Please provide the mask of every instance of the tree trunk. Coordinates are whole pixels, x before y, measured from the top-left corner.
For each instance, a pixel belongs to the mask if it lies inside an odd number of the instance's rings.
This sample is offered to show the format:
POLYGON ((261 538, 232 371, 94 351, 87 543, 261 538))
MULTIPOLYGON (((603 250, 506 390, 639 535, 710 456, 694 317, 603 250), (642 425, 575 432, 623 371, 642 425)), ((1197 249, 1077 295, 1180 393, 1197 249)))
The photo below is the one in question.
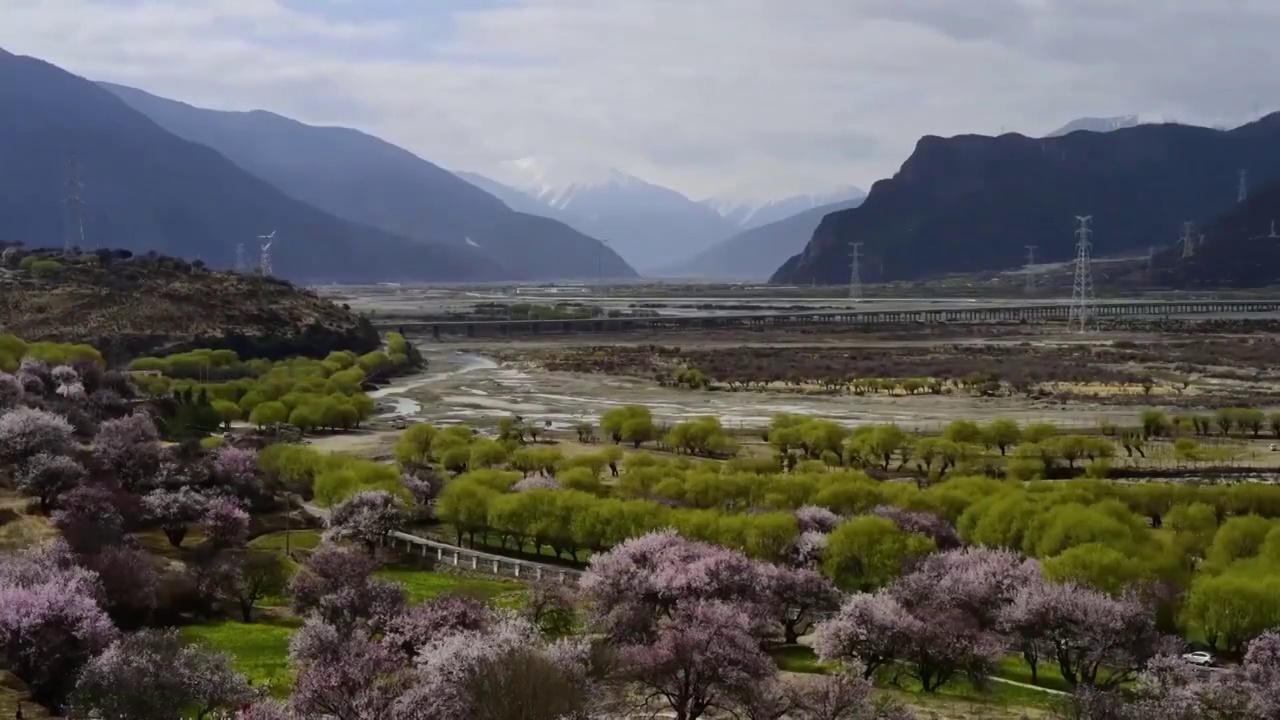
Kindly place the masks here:
POLYGON ((252 622, 252 614, 253 604, 251 601, 241 600, 239 604, 241 612, 242 620, 246 625, 252 622))
POLYGON ((187 527, 174 528, 172 527, 165 527, 163 531, 171 545, 175 548, 180 548, 187 532, 187 527))

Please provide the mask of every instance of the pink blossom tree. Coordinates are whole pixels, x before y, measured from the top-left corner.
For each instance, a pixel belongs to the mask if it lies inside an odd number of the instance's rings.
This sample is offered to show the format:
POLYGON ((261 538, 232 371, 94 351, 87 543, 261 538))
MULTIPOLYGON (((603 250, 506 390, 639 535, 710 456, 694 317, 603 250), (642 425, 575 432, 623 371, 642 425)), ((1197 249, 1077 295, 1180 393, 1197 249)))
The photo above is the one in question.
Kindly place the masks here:
POLYGON ((402 656, 387 645, 362 632, 343 632, 318 618, 312 618, 294 634, 290 647, 290 663, 297 674, 290 703, 291 709, 301 717, 331 717, 355 720, 394 717, 392 709, 396 701, 408 688, 412 678, 402 656))
POLYGON ((145 514, 150 521, 159 523, 170 544, 176 548, 181 546, 190 525, 200 519, 208 506, 208 501, 204 496, 188 487, 176 490, 160 489, 151 491, 141 499, 145 514))
MULTIPOLYGON (((722 547, 686 540, 673 531, 660 531, 626 540, 608 552, 594 555, 580 585, 584 598, 591 607, 591 623, 616 641, 625 641, 651 634, 659 618, 671 616, 680 605, 705 600, 715 600, 755 609, 762 608, 766 602, 760 566, 740 553, 722 547)), ((748 613, 755 620, 763 619, 764 612, 748 613)))
POLYGON ((551 477, 539 476, 531 476, 521 479, 512 486, 512 492, 525 492, 533 490, 557 490, 561 489, 560 483, 555 479, 551 477))
POLYGON ((872 514, 889 519, 905 532, 920 534, 933 540, 938 548, 943 551, 961 547, 961 542, 955 527, 943 518, 929 512, 904 510, 894 506, 882 505, 872 509, 872 514))
POLYGON ((224 445, 212 452, 212 469, 215 482, 220 486, 227 488, 242 498, 250 498, 262 492, 262 484, 259 477, 259 468, 257 452, 253 450, 224 445))
POLYGON ((710 710, 732 708, 735 697, 741 697, 746 687, 772 678, 776 671, 770 659, 761 651, 759 640, 748 631, 753 622, 745 613, 721 602, 696 601, 679 606, 674 613, 658 622, 655 634, 650 641, 622 646, 620 658, 626 676, 642 688, 647 698, 658 699, 673 712, 678 720, 697 720, 710 710))
POLYGON ((85 468, 73 459, 63 455, 54 455, 42 452, 28 459, 22 466, 17 478, 19 488, 24 494, 38 498, 41 511, 47 514, 52 508, 57 498, 80 484, 85 478, 85 468))
POLYGON ((183 643, 176 630, 144 630, 121 638, 88 663, 81 672, 71 699, 71 716, 77 718, 98 718, 102 720, 167 720, 178 717, 186 710, 194 711, 197 717, 205 717, 217 710, 230 711, 252 700, 254 695, 246 680, 232 669, 228 656, 183 643))
POLYGON ((889 592, 883 590, 874 594, 859 593, 848 598, 836 614, 816 627, 813 646, 819 658, 826 662, 841 662, 847 666, 856 661, 868 678, 879 669, 897 661, 910 640, 908 633, 912 619, 909 614, 889 592))
POLYGON ((361 544, 370 555, 374 554, 378 546, 392 532, 402 527, 406 519, 404 502, 397 496, 384 491, 367 491, 358 493, 334 508, 328 520, 328 529, 325 534, 326 540, 350 540, 361 544))
POLYGON ((51 520, 73 550, 79 553, 92 553, 103 547, 118 545, 124 541, 124 521, 115 502, 114 494, 108 489, 100 485, 81 485, 62 496, 59 502, 59 509, 52 514, 51 520))
POLYGON ((1153 613, 1133 597, 1115 598, 1096 590, 1071 583, 1055 584, 1037 582, 1020 589, 1009 606, 1000 613, 1000 621, 1006 632, 1024 648, 1042 645, 1056 661, 1063 677, 1071 686, 1088 685, 1105 690, 1114 688, 1131 679, 1153 658, 1169 650, 1168 640, 1156 628, 1153 613))
POLYGON ((16 407, 22 404, 25 393, 23 386, 20 380, 12 374, 0 372, 0 410, 4 410, 16 407))
POLYGON ((983 630, 991 630, 996 627, 999 612, 1011 603, 1019 591, 1043 580, 1038 563, 1009 550, 982 548, 965 548, 932 555, 922 560, 911 573, 898 579, 892 586, 892 592, 906 608, 923 617, 929 613, 953 610, 964 614, 983 630))
POLYGON ((822 560, 822 554, 828 543, 828 534, 814 531, 807 531, 799 534, 787 553, 787 561, 795 567, 814 569, 818 568, 822 560))
POLYGON ((314 551, 290 581, 289 586, 293 609, 300 614, 314 613, 328 623, 345 631, 363 625, 380 628, 400 613, 405 604, 405 591, 400 585, 376 579, 372 575, 376 564, 370 556, 357 550, 324 543, 314 551))
POLYGON ((800 533, 814 532, 824 534, 830 533, 840 523, 841 518, 829 509, 817 506, 807 505, 797 509, 794 513, 800 533))
POLYGON ((216 551, 243 546, 248 537, 250 517, 239 502, 229 497, 219 496, 206 501, 203 514, 200 519, 200 526, 212 549, 216 551))
POLYGON ((71 565, 69 551, 56 548, 23 555, 0 556, 0 663, 28 685, 33 697, 40 703, 59 709, 65 699, 80 668, 115 638, 115 628, 96 600, 101 589, 94 574, 71 565))
POLYGON ((411 657, 417 654, 419 650, 438 638, 460 632, 480 632, 491 626, 496 619, 492 610, 485 604, 475 599, 457 595, 442 595, 409 608, 389 622, 385 640, 411 657))
POLYGON ((64 417, 47 411, 22 407, 7 410, 0 417, 0 462, 20 463, 41 453, 57 455, 62 454, 73 445, 73 427, 64 417))
POLYGON ((159 470, 162 452, 159 442, 159 433, 149 414, 142 412, 136 412, 129 416, 103 422, 99 428, 92 445, 95 454, 106 468, 114 473, 123 488, 131 490, 152 479, 159 470))
POLYGON ((156 608, 158 588, 160 577, 152 556, 140 548, 117 545, 100 547, 91 554, 81 556, 80 562, 99 576, 102 589, 100 604, 113 620, 122 627, 137 627, 150 619, 152 611, 156 608))
POLYGON ((799 636, 810 628, 818 614, 837 610, 841 601, 841 595, 830 580, 814 570, 785 567, 766 563, 760 565, 768 607, 773 621, 783 629, 784 641, 788 644, 796 643, 799 636))

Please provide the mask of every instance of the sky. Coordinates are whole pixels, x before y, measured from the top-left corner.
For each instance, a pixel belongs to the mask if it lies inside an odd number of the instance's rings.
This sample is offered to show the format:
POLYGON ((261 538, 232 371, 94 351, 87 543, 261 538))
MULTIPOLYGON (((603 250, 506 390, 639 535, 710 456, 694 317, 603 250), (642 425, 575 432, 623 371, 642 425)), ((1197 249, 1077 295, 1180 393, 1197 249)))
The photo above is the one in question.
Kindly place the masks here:
POLYGON ((484 171, 504 160, 539 155, 573 167, 611 166, 691 196, 771 199, 852 184, 864 187, 897 171, 922 135, 1046 133, 1076 117, 1147 113, 1196 124, 1236 124, 1280 107, 1280 15, 1278 0, 0 0, 0 48, 41 58, 92 79, 113 81, 204 107, 233 110, 267 109, 305 122, 359 127, 450 169, 484 171))

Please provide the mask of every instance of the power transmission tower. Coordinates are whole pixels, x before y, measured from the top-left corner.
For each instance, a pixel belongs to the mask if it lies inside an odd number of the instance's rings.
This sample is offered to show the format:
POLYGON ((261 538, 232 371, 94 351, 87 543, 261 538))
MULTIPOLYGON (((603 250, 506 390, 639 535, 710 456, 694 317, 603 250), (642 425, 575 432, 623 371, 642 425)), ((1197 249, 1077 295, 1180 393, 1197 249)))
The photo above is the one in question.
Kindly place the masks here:
POLYGON ((68 208, 71 225, 64 239, 64 252, 69 253, 73 245, 85 247, 85 239, 82 212, 83 201, 82 196, 83 185, 80 178, 80 167, 75 158, 70 158, 67 164, 65 201, 68 208))
POLYGON ((1194 255, 1195 243, 1193 236, 1193 223, 1190 221, 1185 221, 1183 227, 1183 232, 1180 241, 1183 246, 1182 258, 1189 258, 1194 255))
POLYGON ((1239 169, 1238 194, 1237 198, 1238 202, 1244 202, 1247 198, 1247 177, 1248 173, 1247 169, 1239 169))
POLYGON ((851 265, 848 297, 852 300, 861 300, 863 297, 862 284, 860 276, 860 258, 861 254, 860 249, 863 244, 862 242, 852 243, 851 260, 851 265))
POLYGON ((1076 232, 1076 259, 1072 298, 1067 326, 1077 328, 1079 332, 1084 332, 1090 318, 1093 290, 1091 274, 1091 244, 1090 237, 1092 233, 1090 226, 1092 220, 1091 216, 1077 216, 1079 227, 1076 232))
POLYGON ((1038 245, 1026 245, 1027 255, 1027 268, 1025 282, 1025 292, 1030 295, 1034 290, 1036 283, 1035 273, 1033 269, 1035 262, 1035 251, 1038 245))
POLYGON ((239 274, 246 274, 248 271, 248 263, 245 251, 245 244, 242 242, 236 244, 235 272, 239 274))
POLYGON ((270 251, 276 231, 273 231, 266 235, 258 236, 260 247, 260 258, 259 271, 261 276, 268 277, 272 275, 272 269, 270 251))

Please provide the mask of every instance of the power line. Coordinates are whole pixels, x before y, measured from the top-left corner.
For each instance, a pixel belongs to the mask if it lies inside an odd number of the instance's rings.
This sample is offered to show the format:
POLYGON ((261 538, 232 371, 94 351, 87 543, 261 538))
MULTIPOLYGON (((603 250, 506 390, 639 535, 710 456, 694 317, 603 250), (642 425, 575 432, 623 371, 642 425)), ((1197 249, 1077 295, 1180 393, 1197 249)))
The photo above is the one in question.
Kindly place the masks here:
POLYGON ((72 224, 64 238, 64 252, 69 253, 73 245, 85 248, 85 237, 82 212, 83 200, 82 196, 83 184, 80 178, 80 166, 73 156, 67 163, 65 189, 65 201, 69 211, 69 219, 72 224))
POLYGON ((1025 292, 1030 295, 1034 290, 1036 283, 1035 273, 1032 268, 1035 266, 1035 251, 1038 245, 1026 245, 1027 255, 1027 262, 1026 260, 1027 269, 1025 281, 1025 292))
POLYGON ((1090 236, 1092 232, 1090 225, 1092 220, 1091 216, 1077 216, 1079 227, 1076 232, 1076 259, 1072 298, 1067 326, 1075 327, 1081 332, 1085 331, 1090 318, 1093 290, 1091 275, 1091 245, 1090 236))
POLYGON ((849 287, 849 298, 852 300, 861 300, 863 296, 862 284, 860 276, 860 260, 861 254, 860 249, 863 244, 862 242, 854 242, 851 247, 851 265, 849 287))

